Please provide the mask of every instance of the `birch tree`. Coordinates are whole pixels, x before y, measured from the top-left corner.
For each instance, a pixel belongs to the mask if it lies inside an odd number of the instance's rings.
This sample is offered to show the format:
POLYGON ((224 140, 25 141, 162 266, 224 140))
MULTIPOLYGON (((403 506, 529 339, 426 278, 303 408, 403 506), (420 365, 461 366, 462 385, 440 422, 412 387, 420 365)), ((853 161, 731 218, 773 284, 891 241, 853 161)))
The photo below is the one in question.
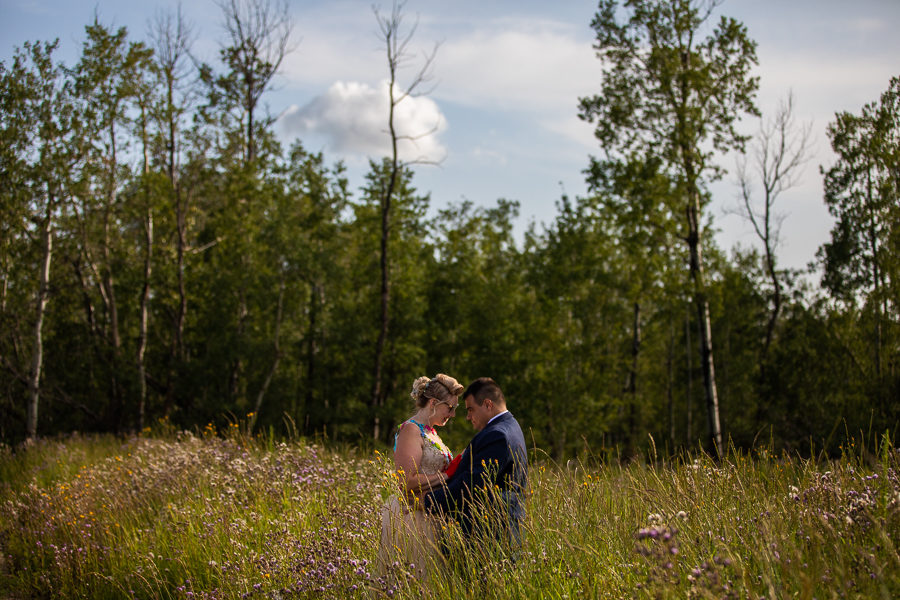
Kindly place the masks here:
POLYGON ((53 262, 56 224, 71 193, 73 175, 82 156, 78 114, 62 67, 52 59, 58 43, 28 43, 17 49, 9 67, 0 64, 0 101, 2 108, 0 122, 0 138, 2 146, 2 182, 0 192, 4 197, 4 222, 9 216, 14 228, 8 232, 33 248, 35 280, 30 363, 27 369, 26 438, 33 441, 37 436, 44 356, 43 329, 51 293, 51 266, 53 262))
POLYGON ((195 91, 189 79, 191 73, 190 54, 194 37, 193 28, 184 18, 179 4, 177 12, 158 13, 151 26, 150 35, 156 66, 155 71, 159 86, 164 90, 154 112, 158 125, 161 140, 156 149, 163 155, 159 157, 169 181, 169 198, 174 216, 175 240, 175 262, 174 266, 177 292, 177 303, 172 320, 172 332, 166 367, 164 411, 167 415, 174 405, 176 362, 184 363, 187 359, 184 342, 184 332, 188 309, 188 302, 186 278, 186 258, 189 251, 188 226, 190 207, 190 195, 181 184, 180 169, 184 145, 184 121, 190 110, 195 91))
POLYGON ((823 284, 834 296, 850 307, 861 302, 873 315, 873 350, 872 369, 866 376, 877 382, 897 377, 897 338, 900 327, 900 304, 897 300, 900 275, 900 168, 900 77, 894 77, 879 101, 866 104, 858 115, 846 112, 837 113, 827 132, 837 159, 833 165, 823 172, 825 179, 825 204, 836 221, 829 241, 818 251, 825 268, 823 284))
POLYGON ((714 363, 712 331, 703 260, 704 209, 709 200, 707 184, 722 174, 713 161, 715 153, 743 148, 746 140, 735 128, 742 114, 758 114, 754 100, 759 81, 750 72, 756 61, 756 46, 741 23, 724 15, 714 27, 709 24, 719 0, 601 0, 592 25, 596 35, 594 48, 606 68, 599 95, 580 98, 580 118, 596 125, 595 135, 610 159, 634 154, 659 158, 678 189, 671 199, 674 214, 681 215, 682 238, 687 245, 694 300, 699 320, 701 351, 710 435, 716 452, 723 451, 714 363))
POLYGON ((87 38, 83 44, 82 56, 73 70, 73 87, 80 106, 91 126, 87 139, 91 145, 90 170, 91 190, 80 197, 81 250, 89 275, 82 283, 87 298, 91 288, 97 289, 103 309, 103 342, 101 351, 107 366, 110 388, 110 418, 117 428, 123 424, 125 398, 122 358, 124 341, 123 336, 122 309, 117 286, 118 269, 123 265, 117 259, 122 245, 122 232, 118 225, 122 218, 123 207, 120 194, 132 169, 126 156, 133 138, 127 134, 133 123, 131 111, 139 94, 152 53, 142 42, 129 42, 127 29, 123 27, 113 31, 96 18, 85 29, 87 38))

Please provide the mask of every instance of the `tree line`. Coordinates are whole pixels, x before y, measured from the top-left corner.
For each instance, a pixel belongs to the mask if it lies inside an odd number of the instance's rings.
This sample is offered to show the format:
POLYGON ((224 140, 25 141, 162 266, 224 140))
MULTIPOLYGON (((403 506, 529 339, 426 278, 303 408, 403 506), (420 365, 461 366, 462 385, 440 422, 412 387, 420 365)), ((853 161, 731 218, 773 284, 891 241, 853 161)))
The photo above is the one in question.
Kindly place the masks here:
MULTIPOLYGON (((341 162, 331 164, 298 141, 284 148, 259 104, 292 44, 287 5, 263 0, 232 0, 221 4, 226 25, 218 66, 192 60, 193 31, 178 11, 156 17, 145 42, 98 22, 87 25, 80 58, 73 67, 56 60, 56 42, 25 43, 0 68, 0 199, 0 437, 6 443, 69 431, 140 431, 163 419, 186 428, 224 422, 358 443, 385 442, 411 409, 407 388, 417 375, 446 372, 463 382, 487 374, 500 382, 533 443, 559 460, 586 452, 627 458, 648 448, 724 450, 728 442, 746 448, 762 443, 801 452, 836 451, 848 436, 894 434, 900 415, 900 77, 858 114, 838 113, 826 129, 837 159, 821 169, 826 204, 836 224, 808 274, 778 264, 778 197, 794 184, 806 156, 808 131, 795 122, 790 99, 773 115, 762 117, 756 105, 756 47, 741 22, 713 15, 717 3, 683 0, 600 1, 593 23, 597 56, 608 67, 595 95, 579 99, 579 117, 594 125, 599 153, 586 159, 587 195, 556 198, 557 213, 551 224, 532 225, 518 242, 513 234, 519 204, 503 198, 484 208, 466 202, 430 209, 430 195, 415 188, 413 164, 399 160, 392 109, 427 79, 430 57, 407 88, 395 88, 396 67, 406 58, 401 6, 376 17, 388 55, 392 156, 371 159, 362 189, 351 191, 341 162), (744 211, 758 236, 761 250, 722 251, 710 235, 710 184, 723 176, 722 158, 729 151, 743 153, 738 174, 744 211), (761 117, 755 137, 739 132, 740 119, 761 117)), ((470 432, 451 426, 446 437, 460 445, 470 432)))

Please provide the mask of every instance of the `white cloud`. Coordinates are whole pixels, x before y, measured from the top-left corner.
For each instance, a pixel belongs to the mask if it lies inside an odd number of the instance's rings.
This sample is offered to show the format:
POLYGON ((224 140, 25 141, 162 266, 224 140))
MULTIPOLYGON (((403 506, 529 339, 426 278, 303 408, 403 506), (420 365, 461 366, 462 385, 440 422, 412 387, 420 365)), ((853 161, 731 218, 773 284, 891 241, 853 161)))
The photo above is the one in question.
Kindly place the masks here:
POLYGON ((854 102, 867 102, 877 100, 883 90, 887 89, 890 77, 896 73, 897 65, 889 61, 876 59, 864 59, 854 56, 824 59, 816 54, 795 52, 790 56, 779 56, 774 53, 760 56, 761 88, 766 89, 787 90, 791 88, 804 91, 807 95, 817 97, 822 104, 829 106, 831 114, 836 110, 849 110, 854 102))
MULTIPOLYGON (((600 61, 595 57, 589 30, 552 20, 529 18, 499 18, 479 22, 475 27, 456 27, 453 36, 445 39, 438 48, 432 71, 435 86, 431 96, 467 106, 508 109, 530 112, 558 109, 572 115, 576 110, 577 97, 596 92, 602 71, 600 61)), ((374 24, 357 18, 349 23, 335 23, 318 15, 313 21, 316 27, 304 31, 298 50, 286 57, 282 72, 290 82, 307 86, 323 86, 335 80, 368 82, 371 86, 388 71, 383 56, 383 43, 374 32, 374 24)), ((447 23, 430 23, 417 31, 410 49, 410 70, 400 72, 400 85, 404 76, 413 72, 433 43, 448 34, 439 27, 447 23)))
POLYGON ((494 149, 481 146, 476 146, 471 152, 472 157, 480 164, 491 164, 506 167, 509 162, 506 153, 494 149))
MULTIPOLYGON (((322 137, 331 151, 341 154, 359 155, 370 157, 391 155, 391 141, 388 129, 389 100, 386 81, 374 88, 365 83, 337 81, 327 91, 302 107, 291 106, 280 119, 280 126, 286 134, 303 136, 309 134, 322 137)), ((439 134, 446 129, 446 120, 435 102, 427 97, 408 96, 395 106, 395 130, 401 138, 398 148, 401 159, 407 161, 440 161, 447 152, 439 139, 439 134)), ((399 97, 400 91, 396 89, 395 96, 399 97)))
POLYGON ((862 34, 869 34, 882 32, 887 30, 890 26, 886 21, 881 19, 860 17, 848 21, 847 26, 849 30, 862 34))
POLYGON ((301 40, 295 51, 286 56, 282 66, 282 74, 291 83, 323 88, 336 80, 351 81, 364 81, 373 85, 382 77, 387 74, 387 64, 375 35, 363 28, 332 28, 328 27, 302 31, 301 40))
MULTIPOLYGON (((399 85, 420 66, 422 55, 427 54, 433 42, 443 39, 432 66, 433 84, 428 97, 483 111, 511 111, 530 119, 533 126, 543 128, 565 139, 574 137, 583 143, 590 135, 578 134, 571 121, 576 114, 578 97, 596 93, 602 73, 601 62, 595 57, 590 29, 555 20, 530 17, 502 17, 478 21, 436 18, 424 20, 414 36, 408 68, 399 73, 399 85)), ((383 56, 383 41, 378 39, 371 14, 354 12, 348 23, 335 16, 335 11, 310 14, 304 20, 307 26, 297 51, 286 57, 283 74, 294 89, 316 93, 335 80, 361 82, 374 88, 387 69, 383 56)), ((329 91, 302 109, 294 109, 290 119, 296 119, 298 110, 309 112, 313 105, 337 94, 333 85, 329 91)))
POLYGON ((583 154, 585 151, 589 153, 597 154, 599 150, 599 143, 594 135, 594 125, 579 119, 573 111, 570 115, 560 118, 552 119, 548 119, 541 121, 541 125, 547 130, 563 137, 575 143, 572 150, 583 154))
POLYGON ((589 39, 578 40, 574 29, 547 21, 517 21, 510 23, 498 21, 489 29, 483 29, 441 46, 438 54, 436 72, 440 82, 435 91, 436 96, 467 105, 525 111, 564 111, 571 114, 576 111, 577 98, 596 89, 601 75, 601 63, 595 57, 589 39))

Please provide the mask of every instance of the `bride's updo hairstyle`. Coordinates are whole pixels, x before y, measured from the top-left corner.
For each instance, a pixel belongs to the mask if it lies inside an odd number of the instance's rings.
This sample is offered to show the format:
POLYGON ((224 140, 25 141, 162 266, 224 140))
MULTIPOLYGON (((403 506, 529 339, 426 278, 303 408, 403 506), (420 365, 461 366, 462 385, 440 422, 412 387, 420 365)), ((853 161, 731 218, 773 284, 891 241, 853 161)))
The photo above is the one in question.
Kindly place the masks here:
POLYGON ((435 400, 448 402, 457 397, 464 391, 464 387, 454 378, 444 374, 439 374, 432 378, 425 376, 421 376, 414 381, 410 395, 415 403, 416 407, 421 408, 427 404, 429 399, 434 398, 435 400))

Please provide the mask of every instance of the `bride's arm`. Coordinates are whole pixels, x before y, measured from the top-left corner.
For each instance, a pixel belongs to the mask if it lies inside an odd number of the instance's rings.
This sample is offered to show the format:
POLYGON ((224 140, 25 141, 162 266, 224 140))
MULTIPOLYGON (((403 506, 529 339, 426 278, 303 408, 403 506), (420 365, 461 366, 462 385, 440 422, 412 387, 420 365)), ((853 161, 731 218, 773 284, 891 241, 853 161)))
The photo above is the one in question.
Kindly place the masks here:
POLYGON ((399 432, 394 457, 394 463, 401 476, 401 482, 404 488, 403 492, 410 492, 418 494, 439 486, 445 481, 446 477, 444 473, 440 472, 430 475, 419 472, 418 466, 421 462, 423 453, 423 445, 422 438, 416 427, 408 426, 402 428, 399 432))

